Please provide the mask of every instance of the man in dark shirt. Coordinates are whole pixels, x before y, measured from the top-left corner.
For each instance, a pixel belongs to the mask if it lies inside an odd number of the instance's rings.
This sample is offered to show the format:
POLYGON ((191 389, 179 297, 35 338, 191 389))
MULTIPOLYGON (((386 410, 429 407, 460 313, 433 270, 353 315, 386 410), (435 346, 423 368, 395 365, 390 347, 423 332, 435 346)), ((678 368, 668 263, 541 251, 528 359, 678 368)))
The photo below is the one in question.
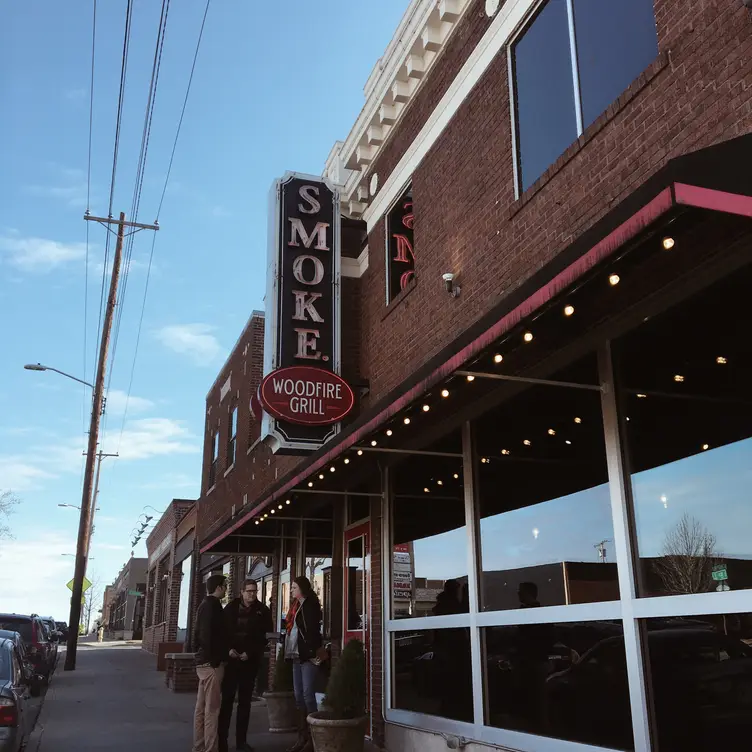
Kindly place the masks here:
POLYGON ((267 642, 266 634, 274 630, 270 609, 257 599, 257 582, 246 578, 242 583, 241 596, 228 604, 224 611, 225 622, 229 643, 229 658, 222 685, 222 699, 219 720, 219 751, 224 752, 228 750, 229 727, 236 693, 238 697, 236 724, 236 749, 240 752, 252 752, 252 748, 247 742, 247 735, 253 689, 267 642))
POLYGON ((221 702, 221 686, 228 654, 227 638, 221 602, 226 593, 226 578, 222 575, 211 575, 206 582, 207 596, 198 608, 195 625, 193 645, 199 684, 194 719, 194 739, 193 752, 217 752, 219 743, 218 730, 219 714, 221 702))

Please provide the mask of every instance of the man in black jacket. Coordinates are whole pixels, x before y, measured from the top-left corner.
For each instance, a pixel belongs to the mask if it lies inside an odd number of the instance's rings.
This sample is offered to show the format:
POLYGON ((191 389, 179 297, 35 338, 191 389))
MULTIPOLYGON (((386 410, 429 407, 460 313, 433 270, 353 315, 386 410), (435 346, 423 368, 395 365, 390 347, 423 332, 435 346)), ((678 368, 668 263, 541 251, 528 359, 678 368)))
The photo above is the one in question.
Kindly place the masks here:
POLYGON ((255 580, 245 579, 242 584, 241 597, 233 600, 225 607, 224 614, 229 643, 229 658, 222 685, 222 697, 219 721, 219 752, 227 752, 230 722, 236 693, 238 697, 236 724, 236 749, 240 752, 252 752, 252 748, 247 742, 247 735, 253 689, 267 643, 267 634, 274 628, 270 609, 257 599, 258 589, 255 580))
POLYGON ((207 596, 198 609, 195 625, 193 645, 199 684, 194 719, 194 741, 193 752, 218 752, 219 739, 218 732, 219 713, 221 701, 221 686, 228 654, 227 637, 221 602, 226 593, 226 578, 222 575, 211 575, 206 582, 207 596))

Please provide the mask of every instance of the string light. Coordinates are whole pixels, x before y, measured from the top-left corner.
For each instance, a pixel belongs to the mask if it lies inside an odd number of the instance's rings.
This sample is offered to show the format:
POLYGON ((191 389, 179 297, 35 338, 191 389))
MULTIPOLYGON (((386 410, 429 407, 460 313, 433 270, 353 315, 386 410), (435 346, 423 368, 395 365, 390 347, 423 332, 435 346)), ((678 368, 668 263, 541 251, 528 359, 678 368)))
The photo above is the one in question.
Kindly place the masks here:
POLYGON ((637 396, 637 398, 646 398, 647 396, 647 395, 643 393, 639 393, 635 396, 637 396))
POLYGON ((501 452, 502 455, 510 455, 510 451, 507 449, 502 449, 501 452))
POLYGON ((554 429, 550 428, 549 430, 548 428, 548 434, 551 436, 555 436, 556 432, 554 429))
POLYGON ((678 383, 682 383, 685 381, 685 377, 683 375, 677 374, 675 375, 674 376, 674 381, 678 383))
POLYGON ((580 424, 582 423, 582 419, 580 417, 576 417, 575 416, 574 421, 576 424, 580 424))
POLYGON ((443 486, 443 482, 442 480, 438 480, 436 485, 443 486))
POLYGON ((333 466, 330 467, 330 472, 335 472, 335 467, 333 466))
POLYGON ((289 499, 287 499, 285 503, 287 504, 285 505, 289 505, 291 504, 291 500, 289 499))
POLYGON ((373 447, 377 446, 377 442, 376 440, 372 440, 371 442, 371 446, 373 447))
POLYGON ((428 404, 424 404, 422 407, 423 412, 427 412, 430 410, 430 406, 428 404))
POLYGON ((450 393, 448 389, 443 389, 441 392, 441 396, 444 398, 446 398, 448 397, 450 393))
POLYGON ((308 485, 309 488, 313 487, 313 482, 309 482, 308 485))
POLYGON ((703 451, 705 451, 709 449, 709 444, 705 443, 707 444, 703 444, 702 447, 703 451))
POLYGON ((618 274, 611 274, 608 279, 609 283, 611 286, 615 286, 619 284, 620 280, 620 278, 618 274))
POLYGON ((393 431, 390 429, 389 428, 386 432, 386 436, 390 437, 393 435, 393 431))
POLYGON ((723 356, 719 356, 715 359, 717 364, 721 364, 723 365, 728 363, 727 358, 723 356))
POLYGON ((566 305, 564 309, 564 315, 568 317, 573 315, 575 311, 574 306, 570 305, 566 305))
POLYGON ((282 510, 283 509, 283 505, 281 504, 279 504, 278 507, 279 510, 282 510))
POLYGON ((344 460, 344 464, 348 464, 350 463, 350 459, 349 458, 345 458, 344 460))
POLYGON ((531 442, 529 439, 525 439, 523 442, 523 444, 527 446, 531 446, 531 442))
POLYGON ((453 479, 459 479, 459 474, 455 473, 454 473, 453 477, 455 478, 453 479))
POLYGON ((359 449, 357 453, 358 456, 362 456, 363 454, 363 450, 361 449, 359 449))
POLYGON ((471 375, 467 375, 466 379, 467 379, 468 382, 471 382, 475 380, 475 376, 471 375))
POLYGON ((497 364, 501 363, 503 360, 503 356, 500 354, 495 354, 494 357, 494 362, 497 364))
POLYGON ((255 523, 255 525, 259 525, 260 524, 258 520, 256 520, 255 523))
POLYGON ((323 474, 319 474, 319 476, 318 476, 320 480, 323 480, 325 476, 323 474))
POLYGON ((430 492, 429 488, 425 487, 424 490, 425 493, 430 493, 430 492))
POLYGON ((409 425, 411 421, 409 417, 405 417, 403 422, 404 422, 405 425, 409 425))
POLYGON ((666 250, 670 250, 675 246, 675 241, 673 237, 665 236, 662 241, 663 248, 666 250))
POLYGON ((572 444, 571 440, 565 440, 565 442, 567 445, 571 445, 572 444))
POLYGON ((534 337, 532 333, 528 331, 523 336, 523 340, 527 343, 531 342, 532 341, 534 337))
POLYGON ((275 511, 277 510, 273 509, 271 510, 271 514, 275 514, 275 511))

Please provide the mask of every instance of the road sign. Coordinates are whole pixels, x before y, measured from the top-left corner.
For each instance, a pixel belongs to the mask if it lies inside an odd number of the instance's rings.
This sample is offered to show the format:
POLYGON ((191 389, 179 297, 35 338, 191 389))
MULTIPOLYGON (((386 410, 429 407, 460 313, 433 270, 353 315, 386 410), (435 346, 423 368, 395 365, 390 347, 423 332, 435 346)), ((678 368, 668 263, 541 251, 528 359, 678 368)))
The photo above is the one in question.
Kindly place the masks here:
POLYGON ((130 596, 134 596, 138 597, 144 594, 137 590, 128 590, 128 595, 130 596))
MULTIPOLYGON (((83 587, 82 592, 84 593, 91 588, 92 584, 85 576, 83 582, 83 587)), ((69 590, 73 590, 74 581, 75 580, 71 579, 66 586, 69 590)))
POLYGON ((723 581, 728 580, 727 571, 726 567, 723 565, 717 565, 713 567, 712 575, 712 579, 716 581, 723 581))

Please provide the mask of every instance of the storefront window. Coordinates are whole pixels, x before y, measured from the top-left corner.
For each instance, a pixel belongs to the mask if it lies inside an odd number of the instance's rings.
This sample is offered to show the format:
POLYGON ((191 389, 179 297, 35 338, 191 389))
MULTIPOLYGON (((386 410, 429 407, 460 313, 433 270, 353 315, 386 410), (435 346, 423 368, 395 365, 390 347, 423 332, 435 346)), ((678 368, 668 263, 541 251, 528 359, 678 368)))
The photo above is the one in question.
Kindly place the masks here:
POLYGON ((470 648, 470 630, 466 627, 434 630, 421 630, 392 633, 392 644, 394 668, 393 679, 393 708, 462 721, 473 722, 473 703, 470 648))
POLYGON ((646 619, 644 632, 648 650, 651 680, 649 684, 661 752, 704 752, 736 748, 752 734, 752 613, 646 619))
POLYGON ((752 506, 749 502, 749 489, 752 482, 752 400, 748 389, 752 379, 752 347, 745 333, 752 323, 747 300, 752 274, 748 268, 681 305, 651 319, 617 343, 623 415, 628 448, 640 565, 640 595, 647 596, 737 591, 752 588, 752 506))
MULTIPOLYGON (((478 454, 478 488, 482 561, 481 602, 484 611, 619 600, 617 570, 612 545, 614 539, 604 435, 599 392, 560 386, 531 386, 485 415, 475 425, 478 454)), ((552 376, 552 380, 598 385, 594 355, 552 376)))
POLYGON ((485 646, 485 675, 487 702, 487 723, 492 726, 616 749, 633 750, 629 696, 622 626, 620 622, 573 622, 490 627, 482 630, 485 646))
POLYGON ((416 617, 464 613, 468 612, 468 542, 460 460, 432 458, 399 466, 395 472, 394 483, 392 571, 392 608, 394 618, 416 617))

